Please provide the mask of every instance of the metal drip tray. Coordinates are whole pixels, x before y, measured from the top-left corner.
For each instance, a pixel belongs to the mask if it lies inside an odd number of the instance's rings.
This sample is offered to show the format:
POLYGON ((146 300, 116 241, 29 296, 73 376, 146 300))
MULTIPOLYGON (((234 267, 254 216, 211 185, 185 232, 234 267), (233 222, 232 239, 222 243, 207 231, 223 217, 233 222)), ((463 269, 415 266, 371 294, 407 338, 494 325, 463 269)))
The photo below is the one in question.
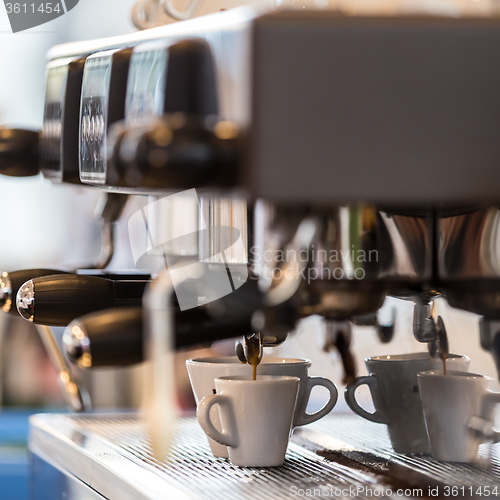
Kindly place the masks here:
POLYGON ((177 423, 175 443, 168 459, 159 463, 153 456, 145 428, 137 417, 128 415, 92 416, 38 415, 31 419, 30 451, 36 456, 77 479, 105 498, 112 500, 176 498, 185 499, 255 499, 264 500, 299 497, 338 498, 436 498, 435 492, 442 498, 500 496, 500 472, 499 445, 484 445, 479 453, 483 459, 492 458, 489 468, 473 465, 441 463, 428 457, 408 457, 393 453, 384 426, 367 422, 356 416, 332 415, 304 428, 296 429, 283 466, 270 469, 233 467, 226 459, 214 459, 203 434, 194 417, 180 418, 177 423))

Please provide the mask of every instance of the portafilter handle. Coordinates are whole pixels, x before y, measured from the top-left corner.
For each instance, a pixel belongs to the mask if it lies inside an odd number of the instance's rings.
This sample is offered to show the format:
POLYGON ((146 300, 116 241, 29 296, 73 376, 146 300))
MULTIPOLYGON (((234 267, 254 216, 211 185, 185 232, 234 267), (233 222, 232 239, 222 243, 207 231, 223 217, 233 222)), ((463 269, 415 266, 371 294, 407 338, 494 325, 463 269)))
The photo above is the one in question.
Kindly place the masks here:
POLYGON ((146 274, 114 273, 91 269, 87 270, 46 269, 28 269, 9 272, 5 271, 0 274, 0 308, 3 312, 18 316, 18 311, 16 307, 16 298, 19 290, 24 284, 30 280, 41 277, 62 274, 68 275, 77 273, 82 276, 92 276, 120 281, 145 281, 150 279, 150 275, 146 274))
POLYGON ((140 306, 142 302, 142 297, 148 281, 112 280, 100 277, 74 274, 58 274, 60 275, 44 276, 30 280, 21 287, 17 295, 16 302, 19 313, 23 318, 36 324, 42 324, 50 326, 66 326, 76 318, 89 313, 113 307, 127 307, 140 306))
MULTIPOLYGON (((132 365, 144 361, 144 310, 140 306, 130 308, 114 308, 96 312, 82 316, 71 322, 66 329, 63 336, 63 342, 65 353, 72 362, 84 368, 93 368, 132 365)), ((210 345, 215 341, 233 338, 238 335, 252 335, 251 315, 226 314, 213 317, 205 306, 182 311, 173 303, 172 306, 174 318, 174 349, 183 349, 210 345)))
POLYGON ((4 271, 0 276, 0 307, 3 312, 9 313, 18 316, 18 312, 16 306, 16 299, 19 289, 29 280, 39 277, 60 274, 68 274, 70 271, 59 270, 55 269, 30 269, 11 272, 4 271))

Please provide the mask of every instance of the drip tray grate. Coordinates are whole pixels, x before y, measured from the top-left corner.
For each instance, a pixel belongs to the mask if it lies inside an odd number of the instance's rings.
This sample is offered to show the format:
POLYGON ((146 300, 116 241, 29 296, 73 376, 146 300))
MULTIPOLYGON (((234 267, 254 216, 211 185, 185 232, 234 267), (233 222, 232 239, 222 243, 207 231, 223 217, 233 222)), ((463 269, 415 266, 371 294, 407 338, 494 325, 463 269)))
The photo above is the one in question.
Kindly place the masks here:
POLYGON ((446 464, 427 457, 409 457, 393 453, 384 426, 367 422, 356 416, 331 415, 307 427, 296 429, 283 466, 270 469, 233 467, 226 459, 217 459, 212 456, 204 435, 194 417, 180 418, 177 424, 174 447, 165 463, 155 460, 144 425, 136 418, 128 416, 84 416, 40 415, 31 420, 30 450, 57 466, 62 467, 110 500, 165 498, 167 491, 172 498, 233 499, 275 499, 307 496, 370 499, 377 497, 435 498, 432 494, 438 492, 440 497, 471 497, 500 496, 500 464, 497 445, 483 446, 480 453, 484 460, 490 456, 491 466, 487 469, 478 465, 446 464))

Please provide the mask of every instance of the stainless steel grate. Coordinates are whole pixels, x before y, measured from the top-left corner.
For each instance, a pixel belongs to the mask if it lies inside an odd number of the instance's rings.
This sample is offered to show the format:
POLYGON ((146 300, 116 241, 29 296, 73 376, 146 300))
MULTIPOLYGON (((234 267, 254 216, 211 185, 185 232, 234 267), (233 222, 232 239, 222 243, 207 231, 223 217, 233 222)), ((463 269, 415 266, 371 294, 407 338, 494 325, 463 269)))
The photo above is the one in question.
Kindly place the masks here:
MULTIPOLYGON (((176 434, 176 442, 169 459, 163 463, 157 461, 153 456, 149 441, 143 426, 135 420, 78 419, 78 424, 82 430, 89 431, 104 438, 118 447, 133 460, 138 460, 145 466, 154 467, 165 480, 178 488, 195 497, 207 499, 269 499, 290 498, 294 486, 298 489, 314 489, 323 488, 322 491, 345 490, 345 498, 353 498, 352 492, 359 488, 364 489, 369 483, 373 487, 377 486, 373 479, 366 474, 331 462, 313 452, 293 443, 290 445, 285 464, 280 467, 271 469, 243 468, 232 466, 226 459, 217 459, 212 456, 204 435, 195 418, 185 418, 180 420, 176 434)), ((360 493, 357 498, 363 499, 369 497, 360 493)), ((335 497, 343 498, 342 494, 335 497)))
MULTIPOLYGON (((159 462, 154 458, 145 428, 135 417, 93 416, 60 417, 51 424, 50 416, 38 417, 42 423, 36 425, 55 428, 54 436, 62 426, 62 417, 71 431, 66 433, 76 444, 99 440, 99 451, 91 459, 99 461, 102 457, 114 455, 132 465, 121 469, 126 470, 128 477, 123 477, 123 481, 130 480, 132 476, 146 470, 153 474, 166 488, 172 487, 189 498, 218 499, 266 499, 293 498, 293 493, 302 490, 316 490, 316 496, 323 498, 329 493, 331 498, 345 498, 374 499, 374 490, 393 498, 426 498, 429 487, 439 486, 442 495, 444 486, 489 487, 494 494, 494 486, 500 491, 500 462, 498 458, 498 445, 494 445, 495 452, 490 470, 473 465, 446 464, 427 458, 405 457, 392 452, 384 426, 367 422, 355 416, 331 415, 312 425, 296 430, 284 466, 272 469, 242 468, 233 466, 226 460, 213 458, 204 435, 193 417, 179 419, 173 451, 165 462, 159 462), (407 490, 405 494, 398 494, 398 489, 407 490), (389 489, 393 495, 387 495, 389 489)), ((51 450, 54 445, 48 444, 46 449, 51 450)), ((106 498, 115 499, 109 493, 106 498)), ((489 450, 482 449, 483 455, 489 450)), ((121 473, 116 469, 115 476, 121 473)), ((94 484, 88 484, 98 490, 94 484)))

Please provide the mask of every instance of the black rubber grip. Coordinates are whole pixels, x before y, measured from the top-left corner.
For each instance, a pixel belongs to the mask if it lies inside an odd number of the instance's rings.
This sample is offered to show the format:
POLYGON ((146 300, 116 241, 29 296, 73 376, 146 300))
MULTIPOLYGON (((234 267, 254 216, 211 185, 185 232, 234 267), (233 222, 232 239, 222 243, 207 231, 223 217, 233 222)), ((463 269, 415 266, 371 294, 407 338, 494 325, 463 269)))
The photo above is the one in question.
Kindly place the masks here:
MULTIPOLYGON (((15 303, 18 291, 23 284, 30 280, 41 277, 62 274, 73 274, 73 271, 57 269, 29 269, 25 270, 20 270, 8 273, 8 277, 11 287, 11 295, 13 302, 8 312, 13 315, 18 316, 18 312, 15 303)), ((145 281, 151 277, 147 274, 132 274, 108 273, 98 270, 85 270, 83 275, 97 276, 103 278, 114 280, 124 280, 145 281)))
POLYGON ((22 285, 29 280, 40 277, 59 274, 66 274, 69 272, 65 271, 52 269, 30 269, 26 270, 21 270, 8 273, 8 278, 10 282, 12 303, 8 312, 13 315, 18 316, 18 312, 15 303, 18 292, 22 285))
POLYGON ((114 307, 141 306, 143 293, 148 281, 129 281, 125 280, 115 281, 100 277, 72 274, 58 274, 60 275, 47 276, 33 279, 34 297, 33 317, 32 321, 37 324, 42 324, 52 326, 66 326, 76 318, 92 312, 114 307))
MULTIPOLYGON (((70 339, 72 327, 80 327, 89 342, 86 348, 91 360, 91 367, 129 366, 143 361, 143 344, 144 332, 143 309, 137 307, 124 309, 116 308, 92 313, 79 318, 70 325, 64 336, 70 339)), ((190 348, 208 345, 218 340, 233 338, 252 333, 250 316, 212 318, 204 307, 182 311, 174 308, 175 320, 175 349, 190 348)), ((83 357, 85 350, 79 342, 64 341, 66 353, 71 361, 77 362, 83 357)))
POLYGON ((143 361, 142 310, 139 306, 135 308, 115 308, 88 314, 78 319, 69 326, 69 332, 65 333, 64 344, 66 354, 72 362, 77 362, 82 359, 85 352, 80 343, 76 343, 65 341, 71 333, 72 325, 80 327, 85 333, 90 342, 89 349, 93 367, 118 366, 126 366, 135 364, 143 361))

